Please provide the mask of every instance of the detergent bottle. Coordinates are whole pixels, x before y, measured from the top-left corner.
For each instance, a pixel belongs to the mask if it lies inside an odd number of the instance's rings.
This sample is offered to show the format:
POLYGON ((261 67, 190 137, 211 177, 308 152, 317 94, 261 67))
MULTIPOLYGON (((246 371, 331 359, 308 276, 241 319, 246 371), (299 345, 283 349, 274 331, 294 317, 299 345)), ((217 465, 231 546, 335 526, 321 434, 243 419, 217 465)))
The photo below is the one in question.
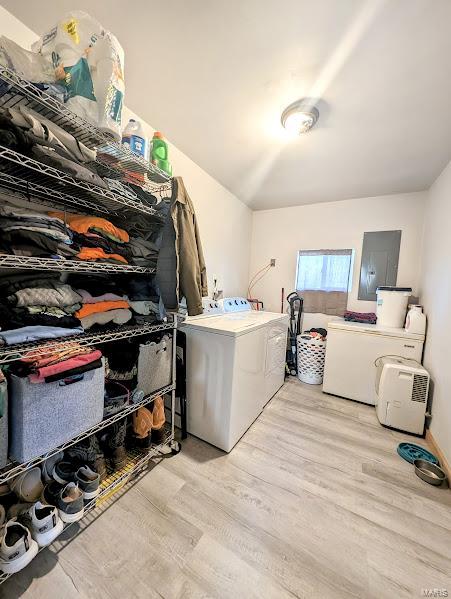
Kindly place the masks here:
POLYGON ((152 163, 159 167, 161 170, 165 171, 168 175, 172 175, 172 168, 168 160, 168 147, 166 142, 163 137, 162 133, 156 131, 153 136, 152 143, 152 151, 151 153, 152 163))
POLYGON ((130 119, 129 122, 123 131, 122 138, 122 142, 124 145, 128 145, 131 151, 147 160, 148 156, 148 140, 145 136, 144 130, 140 122, 134 119, 130 119))

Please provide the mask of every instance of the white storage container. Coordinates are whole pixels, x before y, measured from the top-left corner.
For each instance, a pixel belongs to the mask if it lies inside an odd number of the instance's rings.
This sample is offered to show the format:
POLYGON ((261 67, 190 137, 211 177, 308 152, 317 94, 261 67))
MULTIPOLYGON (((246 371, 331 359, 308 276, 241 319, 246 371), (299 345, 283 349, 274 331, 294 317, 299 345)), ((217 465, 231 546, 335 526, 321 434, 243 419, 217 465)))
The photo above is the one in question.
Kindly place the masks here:
POLYGON ((412 289, 407 287, 391 287, 385 286, 383 287, 378 287, 376 291, 377 295, 377 322, 378 326, 399 328, 403 327, 405 319, 408 301, 409 298, 412 293, 412 289))
POLYGON ((406 332, 424 335, 426 328, 426 317, 422 310, 422 306, 418 305, 412 305, 409 310, 407 316, 406 320, 405 327, 406 332))
POLYGON ((324 369, 326 350, 326 342, 318 338, 311 337, 307 334, 303 335, 298 335, 297 340, 298 374, 299 380, 305 383, 312 384, 321 384, 323 380, 324 369))

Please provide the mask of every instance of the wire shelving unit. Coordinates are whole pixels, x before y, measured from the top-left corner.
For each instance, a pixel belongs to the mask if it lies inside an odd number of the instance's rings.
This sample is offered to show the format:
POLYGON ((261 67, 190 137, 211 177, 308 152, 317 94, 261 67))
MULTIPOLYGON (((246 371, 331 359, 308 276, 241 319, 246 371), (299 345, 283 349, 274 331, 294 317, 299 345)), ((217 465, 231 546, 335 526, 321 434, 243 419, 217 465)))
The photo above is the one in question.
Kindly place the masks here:
MULTIPOLYGON (((161 396, 171 395, 171 421, 162 443, 143 450, 128 450, 126 467, 111 473, 101 485, 99 496, 85 506, 85 520, 98 510, 111 496, 145 470, 149 463, 156 458, 180 452, 180 444, 175 438, 176 342, 178 321, 175 315, 170 322, 129 325, 55 339, 30 342, 0 347, 0 365, 7 365, 24 357, 44 356, 77 344, 85 347, 165 331, 172 331, 171 383, 134 403, 129 403, 121 410, 44 454, 23 463, 9 462, 0 472, 0 485, 38 465, 48 458, 124 418, 161 396)), ((35 203, 92 214, 126 216, 133 210, 164 225, 157 209, 132 193, 114 186, 105 187, 77 178, 66 172, 40 162, 4 146, 0 146, 0 189, 35 203)), ((170 177, 164 172, 133 153, 95 125, 70 110, 58 100, 22 78, 5 66, 0 65, 0 108, 17 108, 22 105, 30 108, 63 128, 88 147, 96 150, 95 171, 101 175, 121 181, 134 183, 149 192, 171 189, 170 177)), ((0 269, 27 269, 75 272, 120 274, 133 273, 142 275, 155 273, 155 269, 131 265, 8 255, 0 254, 0 269)), ((0 584, 11 576, 0 572, 0 584)), ((64 542, 57 539, 53 545, 64 542)))

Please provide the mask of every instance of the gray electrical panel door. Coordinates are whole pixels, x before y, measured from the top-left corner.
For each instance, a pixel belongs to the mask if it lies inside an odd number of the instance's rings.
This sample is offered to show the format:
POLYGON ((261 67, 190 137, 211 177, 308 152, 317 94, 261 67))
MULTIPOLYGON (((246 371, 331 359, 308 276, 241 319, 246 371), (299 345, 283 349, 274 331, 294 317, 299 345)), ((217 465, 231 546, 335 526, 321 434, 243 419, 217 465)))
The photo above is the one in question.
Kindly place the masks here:
POLYGON ((401 236, 401 230, 387 231, 365 232, 363 241, 359 288, 358 299, 363 300, 376 301, 376 289, 380 286, 396 286, 401 236))

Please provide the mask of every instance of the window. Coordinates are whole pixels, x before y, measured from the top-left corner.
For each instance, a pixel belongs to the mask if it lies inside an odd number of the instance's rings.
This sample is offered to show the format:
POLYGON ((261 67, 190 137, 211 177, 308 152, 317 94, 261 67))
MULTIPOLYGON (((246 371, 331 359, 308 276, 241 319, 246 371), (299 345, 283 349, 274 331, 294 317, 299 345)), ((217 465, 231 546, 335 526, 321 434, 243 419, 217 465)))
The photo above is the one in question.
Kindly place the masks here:
POLYGON ((296 280, 296 289, 303 298, 303 306, 304 312, 342 316, 347 308, 348 291, 350 287, 350 280, 353 250, 303 250, 298 252, 298 256, 296 280))
POLYGON ((352 250, 305 250, 298 253, 296 288, 298 290, 325 291, 336 291, 347 292, 349 288, 352 253, 352 250))

